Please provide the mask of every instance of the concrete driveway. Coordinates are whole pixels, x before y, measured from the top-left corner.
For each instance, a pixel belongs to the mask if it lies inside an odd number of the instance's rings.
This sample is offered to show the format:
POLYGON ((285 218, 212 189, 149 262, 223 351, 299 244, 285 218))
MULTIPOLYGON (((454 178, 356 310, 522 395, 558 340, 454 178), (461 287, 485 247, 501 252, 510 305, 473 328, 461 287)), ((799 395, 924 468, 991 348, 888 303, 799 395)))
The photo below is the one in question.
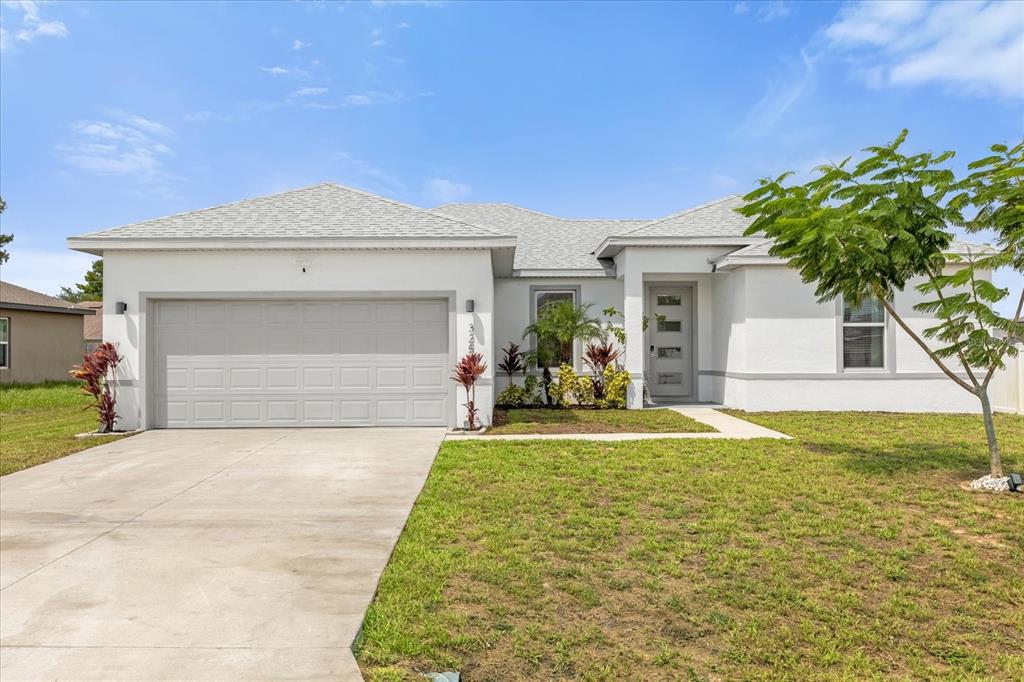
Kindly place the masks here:
POLYGON ((152 431, 0 478, 0 677, 6 682, 34 679, 302 679, 361 679, 350 650, 381 573, 427 475, 445 432, 439 428, 367 429, 257 429, 152 431))

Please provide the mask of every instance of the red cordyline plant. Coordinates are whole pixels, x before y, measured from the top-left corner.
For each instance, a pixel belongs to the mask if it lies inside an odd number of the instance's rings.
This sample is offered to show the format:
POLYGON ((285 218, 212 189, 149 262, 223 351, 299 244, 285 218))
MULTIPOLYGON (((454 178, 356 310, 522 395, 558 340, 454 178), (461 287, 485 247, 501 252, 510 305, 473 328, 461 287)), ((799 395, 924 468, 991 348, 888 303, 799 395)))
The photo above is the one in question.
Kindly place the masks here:
POLYGON ((617 360, 621 355, 622 351, 616 348, 610 343, 606 341, 588 344, 584 356, 584 362, 596 373, 593 379, 594 395, 595 399, 601 399, 605 397, 604 388, 604 377, 605 369, 617 360))
POLYGON ((487 369, 487 365, 483 362, 483 355, 478 353, 470 353, 465 356, 456 364, 452 379, 457 383, 463 386, 467 393, 467 401, 464 405, 467 409, 467 415, 468 427, 471 431, 476 429, 476 416, 478 411, 475 407, 475 384, 487 369))
POLYGON ((115 410, 116 399, 111 387, 115 369, 122 359, 115 345, 109 342, 103 342, 93 352, 83 356, 83 363, 74 367, 70 372, 73 377, 83 382, 83 392, 93 397, 96 403, 85 408, 96 407, 99 415, 99 432, 104 433, 112 432, 118 417, 115 410))

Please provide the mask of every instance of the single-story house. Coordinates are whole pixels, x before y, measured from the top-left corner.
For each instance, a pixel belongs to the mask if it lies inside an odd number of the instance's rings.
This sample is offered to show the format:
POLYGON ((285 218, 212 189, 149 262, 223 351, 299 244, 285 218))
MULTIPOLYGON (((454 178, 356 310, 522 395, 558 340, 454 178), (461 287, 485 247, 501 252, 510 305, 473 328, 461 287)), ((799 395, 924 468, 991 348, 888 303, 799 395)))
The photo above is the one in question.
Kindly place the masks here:
MULTIPOLYGON (((119 410, 125 427, 177 427, 401 425, 463 425, 465 397, 449 377, 456 359, 473 350, 483 354, 489 366, 477 389, 476 403, 486 424, 505 378, 495 376, 502 345, 522 341, 522 332, 544 303, 561 298, 592 304, 592 315, 612 306, 621 312, 627 340, 623 365, 632 374, 629 407, 643 406, 645 382, 651 401, 717 403, 748 410, 836 410, 973 411, 978 401, 948 380, 875 303, 852 308, 840 302, 821 304, 796 272, 769 254, 766 239, 743 235, 749 222, 734 211, 743 201, 732 195, 655 220, 583 220, 562 218, 507 204, 450 204, 427 210, 330 183, 71 237, 69 248, 104 257, 104 339, 117 343, 125 359, 119 370, 119 410)), ((923 329, 930 321, 912 309, 919 295, 909 288, 894 303, 910 324, 923 329)))
POLYGON ((94 315, 87 315, 83 317, 83 333, 84 349, 86 353, 93 352, 103 339, 103 312, 102 314, 103 305, 102 301, 82 301, 77 304, 84 308, 90 309, 94 311, 94 315))
POLYGON ((73 366, 82 362, 83 350, 82 341, 83 317, 94 315, 93 311, 70 302, 5 282, 0 282, 0 383, 35 383, 49 380, 70 381, 69 372, 73 366))

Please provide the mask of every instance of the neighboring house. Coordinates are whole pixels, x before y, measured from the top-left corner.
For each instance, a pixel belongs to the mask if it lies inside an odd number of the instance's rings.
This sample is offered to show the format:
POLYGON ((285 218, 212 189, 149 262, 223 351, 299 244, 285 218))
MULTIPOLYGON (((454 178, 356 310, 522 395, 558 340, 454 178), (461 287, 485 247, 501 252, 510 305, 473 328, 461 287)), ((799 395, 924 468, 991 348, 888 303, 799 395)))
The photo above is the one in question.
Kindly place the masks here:
POLYGON ((87 308, 94 311, 94 315, 87 315, 83 317, 84 352, 88 353, 93 352, 103 339, 103 305, 102 301, 82 301, 77 304, 81 307, 87 308))
POLYGON ((69 372, 73 365, 82 363, 82 316, 93 315, 92 311, 63 300, 5 282, 0 282, 0 383, 34 383, 49 380, 70 381, 69 372))
MULTIPOLYGON (((453 204, 426 210, 334 184, 315 186, 69 238, 70 248, 104 257, 105 340, 117 343, 125 359, 119 370, 119 404, 125 428, 303 425, 462 425, 465 397, 449 378, 455 359, 472 350, 484 354, 489 368, 477 388, 476 403, 487 424, 496 392, 495 369, 502 345, 516 341, 542 304, 558 298, 593 304, 592 315, 612 306, 623 312, 627 341, 624 363, 632 378, 629 407, 642 407, 645 381, 653 401, 720 403, 742 409, 973 411, 978 401, 943 376, 920 349, 871 301, 852 310, 839 302, 818 304, 813 292, 785 262, 769 256, 764 238, 742 236, 749 222, 732 210, 743 202, 733 195, 657 220, 568 220, 504 204, 453 204)), ((930 321, 912 309, 919 295, 910 289, 894 302, 912 326, 925 328, 930 321)))

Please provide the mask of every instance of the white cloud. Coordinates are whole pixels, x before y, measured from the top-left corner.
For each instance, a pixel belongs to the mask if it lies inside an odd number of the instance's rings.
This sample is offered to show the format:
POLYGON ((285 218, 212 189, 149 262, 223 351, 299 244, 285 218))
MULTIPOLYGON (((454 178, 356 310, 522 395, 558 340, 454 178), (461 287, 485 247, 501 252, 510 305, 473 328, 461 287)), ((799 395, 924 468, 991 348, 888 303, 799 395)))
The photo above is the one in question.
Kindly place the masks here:
POLYGON ((753 9, 755 17, 760 21, 767 23, 784 17, 790 14, 792 9, 790 3, 780 0, 773 0, 749 2, 744 0, 733 5, 733 12, 738 15, 745 15, 753 9))
POLYGON ((378 28, 374 28, 371 32, 370 36, 371 40, 371 46, 378 47, 386 45, 386 42, 383 38, 383 33, 382 29, 378 28))
POLYGON ((766 93, 754 106, 739 129, 738 133, 756 136, 767 134, 813 85, 816 78, 816 66, 819 56, 801 50, 801 61, 790 68, 790 72, 780 80, 769 81, 766 93))
POLYGON ((328 88, 324 87, 302 87, 292 92, 292 95, 297 97, 318 96, 326 94, 328 92, 328 88))
MULTIPOLYGON (((13 31, 14 40, 18 42, 31 42, 38 37, 47 37, 64 38, 68 36, 69 32, 65 24, 58 20, 44 20, 40 15, 39 3, 28 0, 6 0, 2 5, 16 12, 21 11, 20 28, 13 31)), ((11 33, 4 28, 0 26, 0 49, 6 50, 12 48, 11 33)))
POLYGON ((423 193, 425 197, 432 201, 443 203, 454 202, 464 200, 472 193, 472 189, 470 185, 442 178, 431 178, 424 184, 423 193))
POLYGON ((303 41, 299 39, 295 39, 292 43, 291 50, 301 50, 310 47, 311 43, 303 41))
POLYGON ((73 138, 68 142, 58 145, 57 149, 66 163, 79 169, 101 175, 125 176, 144 183, 162 182, 174 178, 166 169, 166 163, 175 153, 162 139, 171 136, 173 132, 169 127, 137 115, 110 109, 106 113, 114 120, 78 121, 72 125, 73 138))
POLYGON ((50 295, 58 294, 61 286, 69 286, 76 282, 80 282, 96 257, 94 256, 64 249, 55 251, 18 247, 17 230, 15 230, 15 239, 8 247, 11 255, 10 260, 3 265, 3 276, 5 281, 50 295))
POLYGON ((277 66, 271 67, 261 67, 261 70, 274 76, 286 75, 292 72, 288 69, 283 67, 277 66))
POLYGON ((380 91, 370 91, 363 93, 355 93, 347 95, 339 101, 330 102, 316 101, 303 102, 303 106, 307 108, 328 110, 363 107, 404 102, 416 98, 432 96, 434 93, 426 92, 411 97, 400 91, 384 92, 380 91))
POLYGON ((824 34, 831 47, 850 56, 854 62, 853 72, 871 87, 878 87, 937 83, 964 94, 1024 97, 1024 2, 857 2, 844 5, 833 23, 826 28, 824 34))

